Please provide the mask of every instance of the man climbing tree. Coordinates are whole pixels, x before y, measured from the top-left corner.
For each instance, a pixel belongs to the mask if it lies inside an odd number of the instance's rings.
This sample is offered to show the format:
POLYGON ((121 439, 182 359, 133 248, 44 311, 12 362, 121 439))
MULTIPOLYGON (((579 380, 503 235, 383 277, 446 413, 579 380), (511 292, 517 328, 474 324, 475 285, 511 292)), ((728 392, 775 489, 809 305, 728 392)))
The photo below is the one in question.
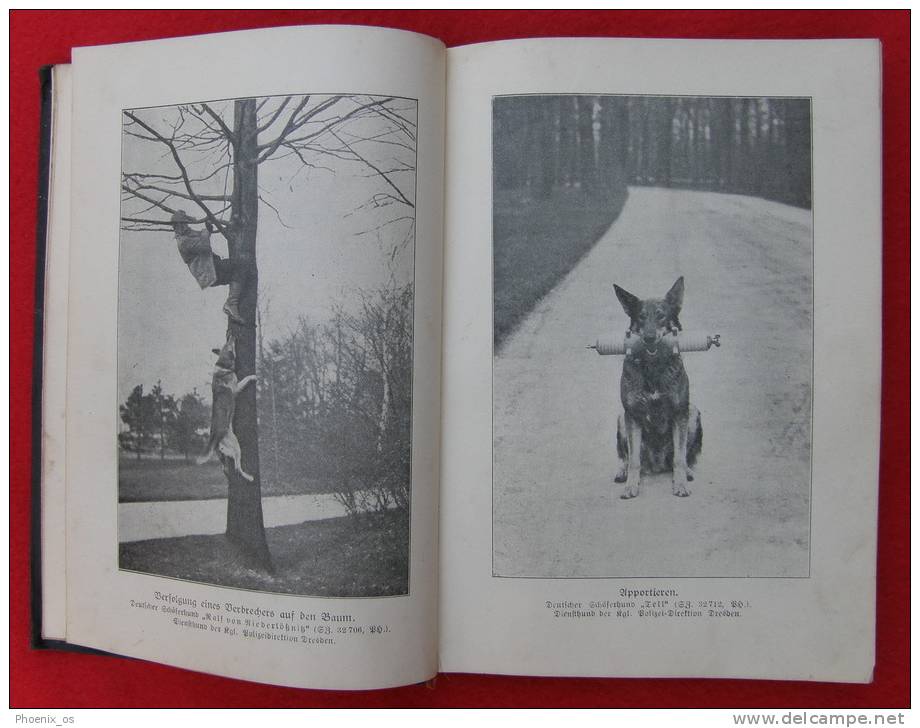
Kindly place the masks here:
POLYGON ((236 324, 246 324, 239 312, 239 301, 249 274, 250 261, 223 259, 211 250, 210 237, 213 227, 210 221, 205 220, 205 231, 193 231, 188 224, 194 221, 184 210, 180 209, 173 213, 171 219, 180 255, 202 289, 213 286, 228 285, 230 290, 222 311, 236 324))

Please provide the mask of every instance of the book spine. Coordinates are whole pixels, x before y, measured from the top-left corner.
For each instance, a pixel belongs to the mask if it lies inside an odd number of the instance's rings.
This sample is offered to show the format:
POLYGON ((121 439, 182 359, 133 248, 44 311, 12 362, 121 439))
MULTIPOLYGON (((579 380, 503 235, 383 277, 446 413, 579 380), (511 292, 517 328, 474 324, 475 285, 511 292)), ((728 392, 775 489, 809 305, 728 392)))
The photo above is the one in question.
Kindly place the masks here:
POLYGON ((48 648, 42 636, 42 559, 41 536, 42 420, 42 391, 44 348, 44 310, 50 180, 50 166, 52 143, 53 94, 53 66, 44 66, 39 71, 41 103, 39 137, 39 169, 38 174, 33 339, 32 380, 31 404, 32 408, 31 456, 31 499, 30 582, 31 643, 33 648, 48 648))

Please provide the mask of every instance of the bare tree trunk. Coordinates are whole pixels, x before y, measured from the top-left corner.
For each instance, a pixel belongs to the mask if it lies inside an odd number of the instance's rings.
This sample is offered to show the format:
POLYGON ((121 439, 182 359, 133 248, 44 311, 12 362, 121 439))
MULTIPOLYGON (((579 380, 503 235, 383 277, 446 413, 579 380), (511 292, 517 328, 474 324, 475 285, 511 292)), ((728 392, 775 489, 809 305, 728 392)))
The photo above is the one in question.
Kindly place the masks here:
POLYGON ((387 432, 389 428, 390 400, 391 398, 389 376, 387 372, 384 372, 382 378, 382 388, 383 386, 378 424, 378 432, 376 448, 378 453, 382 453, 387 432))
POLYGON ((656 104, 652 107, 659 113, 658 124, 656 185, 671 186, 672 167, 674 102, 670 98, 666 98, 660 104, 656 104))
POLYGON ((615 135, 616 152, 615 161, 619 172, 622 176, 624 185, 632 182, 632 178, 629 160, 630 130, 630 118, 629 99, 624 97, 618 97, 617 102, 616 115, 614 123, 616 128, 615 135))
MULTIPOLYGON (((229 244, 230 258, 240 265, 248 265, 250 273, 239 303, 240 316, 249 323, 256 320, 258 282, 256 264, 256 238, 258 218, 258 163, 256 99, 243 99, 234 101, 234 164, 231 230, 229 244)), ((240 392, 237 399, 234 420, 234 428, 242 450, 242 469, 254 477, 250 483, 232 471, 228 476, 227 538, 240 546, 266 570, 273 570, 265 534, 261 498, 256 399, 256 387, 251 385, 240 392)), ((236 337, 236 371, 239 379, 255 372, 256 358, 255 325, 240 325, 228 320, 228 332, 236 337)))
POLYGON ((596 168, 595 149, 593 130, 593 97, 579 96, 575 98, 575 108, 578 144, 578 176, 582 189, 588 192, 593 192, 595 188, 595 172, 596 168))
POLYGON ((642 138, 641 143, 641 162, 639 168, 642 179, 642 183, 647 184, 651 183, 654 172, 652 165, 651 149, 652 145, 653 129, 653 106, 651 100, 646 97, 642 99, 644 117, 641 129, 642 138))
POLYGON ((811 160, 810 101, 806 99, 785 99, 785 126, 787 155, 786 159, 787 169, 785 185, 791 194, 790 203, 811 207, 811 160))
POLYGON ((560 126, 559 131, 560 165, 559 182, 568 186, 574 182, 576 157, 577 153, 575 115, 575 102, 570 96, 558 96, 560 126))
POLYGON ((555 173, 558 155, 557 144, 554 126, 555 118, 554 112, 556 105, 549 99, 541 99, 539 108, 540 148, 536 150, 540 171, 538 193, 541 199, 549 198, 555 183, 555 173))
POLYGON ((706 187, 709 183, 708 174, 705 161, 706 157, 705 150, 706 141, 705 136, 705 130, 708 117, 708 108, 709 100, 707 99, 697 104, 694 111, 695 125, 694 141, 695 143, 693 155, 694 161, 694 181, 700 186, 706 187))
POLYGON ((390 310, 386 308, 383 312, 383 323, 380 347, 380 361, 382 384, 382 391, 376 448, 378 453, 382 453, 385 440, 389 426, 390 402, 391 397, 390 386, 389 359, 389 324, 390 310))
POLYGON ((725 166, 726 171, 725 178, 724 189, 733 190, 736 177, 735 170, 735 161, 736 157, 735 152, 735 126, 734 103, 733 98, 724 99, 724 110, 725 148, 726 159, 725 166))

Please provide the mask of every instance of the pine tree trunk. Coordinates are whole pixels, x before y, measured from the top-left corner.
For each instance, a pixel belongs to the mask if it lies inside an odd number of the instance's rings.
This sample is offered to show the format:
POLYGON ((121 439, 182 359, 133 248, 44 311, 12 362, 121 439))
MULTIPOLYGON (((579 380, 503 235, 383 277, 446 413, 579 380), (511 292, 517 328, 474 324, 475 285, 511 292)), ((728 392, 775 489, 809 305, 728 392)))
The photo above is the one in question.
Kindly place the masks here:
POLYGON ((378 432, 376 449, 378 454, 383 452, 384 444, 389 427, 390 403, 391 396, 390 387, 389 358, 390 314, 388 309, 384 314, 384 318, 380 348, 380 361, 382 385, 382 392, 380 408, 380 414, 378 420, 378 432))
POLYGON ((658 124, 656 184, 669 187, 671 185, 672 167, 673 128, 674 109, 672 100, 668 98, 654 108, 659 112, 658 124))
POLYGON ((540 149, 535 151, 537 160, 540 166, 539 191, 539 198, 544 199, 549 198, 552 192, 555 180, 557 157, 556 139, 554 126, 555 116, 555 105, 550 99, 540 99, 539 114, 540 142, 540 149))
POLYGON ((593 128, 593 97, 581 96, 575 98, 576 107, 579 149, 578 150, 578 175, 583 190, 593 194, 596 187, 596 167, 595 146, 593 128))
MULTIPOLYGON (((231 230, 229 244, 230 258, 239 264, 249 264, 251 272, 239 303, 239 311, 245 321, 256 322, 258 284, 256 264, 256 238, 258 218, 258 188, 256 99, 235 100, 234 117, 234 164, 231 230)), ((264 568, 271 571, 272 565, 267 543, 262 512, 256 400, 256 386, 254 382, 239 393, 236 402, 234 429, 242 450, 242 469, 254 478, 250 483, 233 471, 228 476, 227 537, 264 568)), ((240 379, 255 372, 256 360, 255 325, 239 325, 228 320, 228 332, 236 338, 236 372, 240 379)))

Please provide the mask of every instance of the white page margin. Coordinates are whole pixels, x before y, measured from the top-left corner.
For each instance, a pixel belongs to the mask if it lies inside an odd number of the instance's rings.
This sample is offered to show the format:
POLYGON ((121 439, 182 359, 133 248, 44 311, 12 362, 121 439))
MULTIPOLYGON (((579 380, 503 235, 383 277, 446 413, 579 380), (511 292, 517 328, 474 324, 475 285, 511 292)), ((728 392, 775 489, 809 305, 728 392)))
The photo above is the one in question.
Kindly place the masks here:
POLYGON ((877 504, 881 273, 879 45, 873 41, 697 41, 569 39, 521 41, 455 48, 448 52, 448 105, 451 115, 448 139, 441 526, 441 669, 446 671, 599 676, 701 676, 869 681, 874 663, 875 559, 877 504), (491 96, 524 93, 679 94, 812 97, 814 118, 815 354, 811 567, 810 579, 712 580, 651 579, 577 580, 503 579, 491 578, 491 297, 485 293, 491 290, 491 96), (664 629, 660 623, 597 626, 553 623, 542 608, 543 601, 613 596, 622 588, 679 586, 682 598, 725 594, 727 580, 766 608, 743 625, 706 623, 664 629))

